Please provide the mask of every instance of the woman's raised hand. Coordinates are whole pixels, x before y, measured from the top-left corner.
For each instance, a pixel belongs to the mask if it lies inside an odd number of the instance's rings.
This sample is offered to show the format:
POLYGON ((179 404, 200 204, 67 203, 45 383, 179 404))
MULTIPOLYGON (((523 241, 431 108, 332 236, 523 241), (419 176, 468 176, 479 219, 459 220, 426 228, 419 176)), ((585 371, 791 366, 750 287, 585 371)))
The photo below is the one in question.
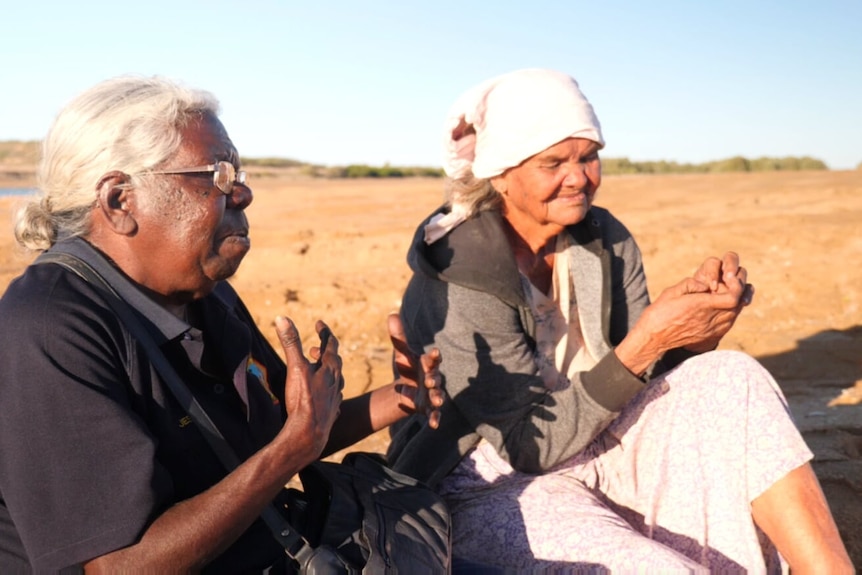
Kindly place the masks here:
POLYGON ((714 321, 715 327, 710 331, 714 334, 711 338, 709 331, 704 333, 703 341, 690 344, 684 347, 697 352, 707 351, 716 348, 720 340, 732 326, 741 310, 752 302, 754 291, 753 285, 747 283, 747 270, 739 265, 739 256, 734 252, 727 252, 721 260, 714 257, 709 258, 695 271, 694 279, 708 287, 711 294, 722 296, 722 299, 733 298, 736 304, 730 313, 718 314, 714 321))
POLYGON ((664 290, 654 302, 647 308, 630 333, 617 347, 616 352, 622 363, 635 373, 641 373, 665 352, 674 348, 685 348, 696 353, 714 349, 722 338, 731 328, 742 309, 751 302, 753 287, 747 283, 747 272, 739 263, 738 255, 730 251, 720 259, 715 257, 709 258, 698 268, 693 277, 687 278, 664 290))
POLYGON ((715 257, 707 258, 694 274, 694 279, 707 286, 712 293, 729 292, 739 294, 740 301, 744 306, 750 304, 753 296, 753 286, 747 283, 747 270, 739 265, 739 256, 734 252, 726 252, 722 259, 715 257))
POLYGON ((729 331, 743 307, 750 303, 754 288, 747 283, 747 270, 739 265, 739 256, 733 252, 727 252, 721 259, 714 257, 708 258, 696 271, 693 278, 688 278, 664 291, 650 308, 657 317, 652 319, 660 326, 654 326, 655 336, 661 341, 665 350, 677 347, 684 347, 693 351, 706 351, 715 348, 723 336, 729 331))

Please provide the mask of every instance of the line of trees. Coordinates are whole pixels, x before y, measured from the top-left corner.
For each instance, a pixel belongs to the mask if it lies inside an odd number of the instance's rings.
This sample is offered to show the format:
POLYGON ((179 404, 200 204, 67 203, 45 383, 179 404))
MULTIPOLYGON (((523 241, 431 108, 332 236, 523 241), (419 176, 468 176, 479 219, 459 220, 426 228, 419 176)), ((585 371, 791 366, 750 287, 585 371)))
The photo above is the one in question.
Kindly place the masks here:
MULTIPOLYGON (((823 161, 809 156, 765 157, 749 159, 739 155, 729 158, 697 164, 668 161, 634 161, 627 158, 602 158, 603 173, 607 175, 642 174, 704 173, 815 170, 829 170, 823 161)), ((276 170, 292 170, 302 176, 330 178, 395 178, 418 177, 441 177, 445 174, 440 167, 418 166, 394 166, 387 164, 376 166, 364 164, 351 164, 343 166, 331 166, 309 163, 289 158, 273 157, 244 157, 240 160, 245 168, 252 169, 262 176, 274 174, 276 170), (274 171, 268 174, 268 168, 274 171)), ((35 166, 40 152, 40 141, 0 141, 0 164, 23 166, 35 166)), ((856 168, 862 170, 862 162, 856 168)))
MULTIPOLYGON (((818 170, 829 170, 828 166, 822 161, 809 156, 797 157, 763 157, 752 159, 736 156, 731 158, 698 164, 663 161, 633 161, 627 158, 602 158, 602 172, 607 175, 742 172, 818 170)), ((242 158, 243 165, 249 167, 292 167, 299 168, 299 173, 306 176, 329 178, 392 178, 415 177, 444 177, 442 168, 431 167, 403 166, 355 164, 344 166, 332 166, 305 164, 292 160, 242 158)))
POLYGON ((662 161, 632 161, 627 158, 602 158, 602 170, 604 174, 650 174, 695 173, 749 172, 772 171, 829 170, 828 166, 821 160, 809 156, 797 157, 763 157, 751 159, 740 156, 735 156, 730 158, 697 164, 662 161))
MULTIPOLYGON (((702 163, 681 163, 670 161, 633 161, 628 158, 602 158, 602 171, 607 175, 742 172, 820 170, 829 170, 827 164, 821 160, 809 156, 765 157, 749 159, 739 155, 730 158, 702 163)), ((243 165, 247 167, 269 168, 298 168, 299 173, 304 176, 330 178, 391 178, 414 177, 444 177, 442 168, 417 166, 394 166, 387 164, 376 166, 364 164, 352 164, 344 166, 330 166, 304 163, 295 160, 280 158, 242 158, 243 165)))

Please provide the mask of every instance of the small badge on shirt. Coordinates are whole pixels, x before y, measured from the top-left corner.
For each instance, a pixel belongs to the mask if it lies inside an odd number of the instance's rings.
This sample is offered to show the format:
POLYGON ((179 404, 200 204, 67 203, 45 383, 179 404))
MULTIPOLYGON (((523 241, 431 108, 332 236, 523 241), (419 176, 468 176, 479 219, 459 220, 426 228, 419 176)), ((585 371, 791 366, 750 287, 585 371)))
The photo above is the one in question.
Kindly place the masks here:
POLYGON ((247 367, 247 373, 257 378, 271 398, 272 402, 276 405, 280 403, 278 399, 272 392, 268 379, 268 374, 266 366, 262 363, 258 361, 251 356, 249 356, 247 367))

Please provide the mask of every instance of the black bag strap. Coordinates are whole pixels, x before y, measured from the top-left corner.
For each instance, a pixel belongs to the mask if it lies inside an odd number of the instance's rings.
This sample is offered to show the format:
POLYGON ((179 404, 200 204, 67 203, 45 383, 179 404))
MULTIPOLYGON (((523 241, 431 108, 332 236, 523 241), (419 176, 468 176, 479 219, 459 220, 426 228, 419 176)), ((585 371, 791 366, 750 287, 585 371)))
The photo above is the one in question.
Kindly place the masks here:
MULTIPOLYGON (((180 404, 187 412, 227 470, 232 472, 240 463, 239 459, 217 427, 167 360, 150 333, 126 302, 122 299, 108 282, 89 264, 75 255, 57 251, 48 251, 43 253, 35 260, 35 264, 56 263, 73 272, 97 288, 103 295, 106 301, 118 316, 134 338, 143 346, 149 359, 180 404)), ((305 565, 316 550, 294 529, 271 504, 262 510, 261 515, 275 538, 282 544, 287 555, 298 562, 300 566, 305 565)))

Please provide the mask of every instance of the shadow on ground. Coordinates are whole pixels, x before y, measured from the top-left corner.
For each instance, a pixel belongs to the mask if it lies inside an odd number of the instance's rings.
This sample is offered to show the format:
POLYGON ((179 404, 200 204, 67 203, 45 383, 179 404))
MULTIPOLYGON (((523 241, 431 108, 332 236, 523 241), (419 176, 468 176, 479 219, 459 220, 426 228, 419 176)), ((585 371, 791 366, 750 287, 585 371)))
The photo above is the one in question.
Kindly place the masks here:
POLYGON ((787 397, 794 418, 807 443, 815 455, 813 466, 820 480, 845 544, 858 571, 862 569, 862 404, 828 406, 829 402, 862 380, 862 325, 843 330, 825 330, 799 341, 795 349, 775 355, 759 357, 759 361, 773 374, 787 397))

